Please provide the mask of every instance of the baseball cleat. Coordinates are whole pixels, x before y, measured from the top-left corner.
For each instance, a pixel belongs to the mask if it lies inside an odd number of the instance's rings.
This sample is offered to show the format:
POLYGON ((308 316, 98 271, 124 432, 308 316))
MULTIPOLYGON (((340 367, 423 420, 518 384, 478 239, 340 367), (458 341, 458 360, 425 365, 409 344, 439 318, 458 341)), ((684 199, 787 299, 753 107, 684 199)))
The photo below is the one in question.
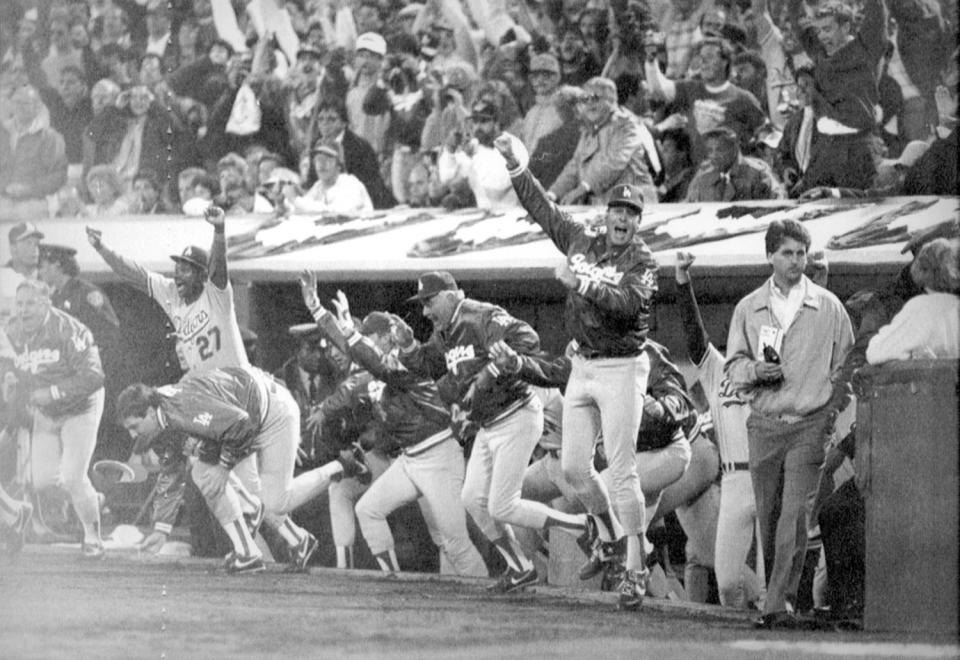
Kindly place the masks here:
POLYGON ((351 447, 349 456, 341 456, 336 459, 343 467, 343 478, 356 477, 362 484, 370 483, 372 476, 364 461, 364 455, 362 449, 355 445, 351 447))
POLYGON ((626 570, 624 576, 617 589, 618 593, 618 609, 621 610, 631 611, 638 610, 642 605, 647 589, 647 584, 649 577, 649 570, 645 569, 641 571, 635 570, 626 570))
POLYGON ((491 593, 511 593, 522 589, 530 585, 537 583, 539 579, 535 567, 522 572, 518 572, 511 568, 506 571, 496 583, 486 588, 491 593))
POLYGON ((608 563, 622 560, 626 550, 626 536, 616 541, 610 542, 598 542, 594 544, 593 550, 588 560, 581 568, 579 572, 579 580, 589 580, 601 572, 608 563))
POLYGON ((318 548, 319 544, 315 536, 308 532, 306 532, 304 537, 297 546, 290 548, 291 562, 284 571, 289 572, 302 573, 307 571, 307 566, 310 559, 318 548))
POLYGON ((90 560, 99 560, 105 558, 105 551, 102 542, 97 541, 91 543, 83 542, 81 548, 82 558, 90 560))
POLYGON ((23 502, 20 509, 17 519, 8 532, 7 537, 7 546, 8 554, 15 555, 21 552, 25 542, 27 530, 34 511, 32 503, 27 502, 23 502))
POLYGON ((244 513, 243 516, 245 524, 249 532, 251 537, 255 538, 264 519, 266 510, 263 502, 260 502, 259 506, 256 512, 250 514, 244 513))
POLYGON ((228 574, 237 575, 261 572, 265 570, 265 565, 262 556, 256 555, 242 556, 232 552, 232 557, 225 567, 228 574))

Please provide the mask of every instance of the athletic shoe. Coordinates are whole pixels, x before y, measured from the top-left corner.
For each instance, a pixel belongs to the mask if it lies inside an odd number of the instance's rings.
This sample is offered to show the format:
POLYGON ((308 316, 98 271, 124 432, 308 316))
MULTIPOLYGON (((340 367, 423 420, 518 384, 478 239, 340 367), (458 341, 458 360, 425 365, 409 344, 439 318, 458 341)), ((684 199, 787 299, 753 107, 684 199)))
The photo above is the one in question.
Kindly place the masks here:
POLYGON ((521 572, 516 571, 511 568, 507 570, 495 584, 488 587, 487 590, 492 593, 511 593, 538 582, 538 574, 535 567, 531 566, 529 570, 521 572))
POLYGON ((589 580, 601 572, 606 564, 616 561, 621 561, 626 551, 626 536, 616 541, 610 542, 599 542, 595 544, 589 559, 581 568, 579 572, 579 578, 582 580, 589 580))
POLYGON ((583 533, 576 539, 577 544, 586 556, 591 557, 595 546, 598 542, 599 536, 599 531, 597 523, 593 516, 589 514, 586 517, 586 526, 583 533))
POLYGON ((104 558, 105 552, 102 542, 97 541, 97 542, 90 543, 84 542, 81 547, 82 557, 89 560, 99 560, 104 558))
POLYGON ((647 584, 649 577, 649 571, 645 569, 641 571, 635 570, 626 570, 623 579, 618 587, 618 609, 623 610, 635 610, 639 609, 643 602, 647 589, 647 584))
POLYGON ((10 555, 15 555, 20 553, 25 543, 26 535, 34 510, 32 504, 28 502, 23 502, 20 509, 17 519, 8 531, 7 538, 7 550, 10 555))
POLYGON ((291 562, 286 569, 286 572, 291 572, 302 573, 307 571, 307 566, 310 559, 318 548, 319 544, 315 536, 308 532, 305 532, 305 536, 297 546, 290 548, 291 562))
POLYGON ((364 455, 362 450, 359 446, 353 445, 350 450, 350 454, 346 458, 342 455, 336 459, 343 467, 343 478, 355 477, 363 484, 371 483, 372 476, 364 461, 364 455))
POLYGON ((262 556, 256 555, 243 556, 232 553, 232 557, 225 567, 228 574, 237 575, 261 572, 265 570, 265 565, 262 556))
POLYGON ((607 592, 611 592, 616 591, 620 583, 623 579, 625 571, 624 565, 618 560, 614 560, 604 565, 600 586, 600 591, 607 592))
POLYGON ((243 514, 244 521, 251 537, 255 538, 265 517, 265 506, 261 501, 256 512, 250 514, 246 513, 243 514))

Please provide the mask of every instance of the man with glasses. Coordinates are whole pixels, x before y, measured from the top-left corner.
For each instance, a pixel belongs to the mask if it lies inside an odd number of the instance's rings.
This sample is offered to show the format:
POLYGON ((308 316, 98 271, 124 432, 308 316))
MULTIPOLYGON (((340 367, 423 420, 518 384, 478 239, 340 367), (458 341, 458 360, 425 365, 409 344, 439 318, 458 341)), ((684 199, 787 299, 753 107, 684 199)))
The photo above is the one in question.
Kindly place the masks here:
MULTIPOLYGON (((322 100, 317 109, 316 120, 316 130, 319 137, 313 147, 320 143, 338 147, 343 157, 344 172, 351 174, 363 183, 373 203, 375 209, 391 208, 396 205, 396 200, 385 184, 380 173, 379 163, 376 153, 368 142, 348 128, 348 116, 346 106, 339 100, 322 100)), ((312 184, 311 180, 305 184, 312 184)))
POLYGON ((609 78, 593 77, 583 87, 583 96, 578 100, 584 128, 573 156, 549 190, 550 197, 562 205, 579 204, 605 204, 612 190, 623 185, 637 186, 641 190, 644 202, 652 204, 657 202, 657 193, 647 166, 639 123, 635 116, 618 105, 616 85, 609 78))

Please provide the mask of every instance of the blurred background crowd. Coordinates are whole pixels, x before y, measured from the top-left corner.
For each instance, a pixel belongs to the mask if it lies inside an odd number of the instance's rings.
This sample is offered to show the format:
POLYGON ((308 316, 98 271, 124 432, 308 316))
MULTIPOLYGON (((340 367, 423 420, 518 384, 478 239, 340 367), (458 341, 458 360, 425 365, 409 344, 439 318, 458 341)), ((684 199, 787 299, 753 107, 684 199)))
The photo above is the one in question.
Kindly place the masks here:
POLYGON ((9 219, 190 212, 214 200, 230 213, 316 211, 351 215, 398 205, 490 208, 517 203, 491 140, 504 129, 520 137, 531 155, 531 170, 561 203, 605 203, 604 192, 619 182, 641 185, 647 202, 716 201, 844 194, 842 190, 914 194, 953 193, 956 186, 957 0, 862 0, 849 4, 803 0, 428 0, 425 4, 378 0, 13 0, 0 6, 0 213, 9 219))

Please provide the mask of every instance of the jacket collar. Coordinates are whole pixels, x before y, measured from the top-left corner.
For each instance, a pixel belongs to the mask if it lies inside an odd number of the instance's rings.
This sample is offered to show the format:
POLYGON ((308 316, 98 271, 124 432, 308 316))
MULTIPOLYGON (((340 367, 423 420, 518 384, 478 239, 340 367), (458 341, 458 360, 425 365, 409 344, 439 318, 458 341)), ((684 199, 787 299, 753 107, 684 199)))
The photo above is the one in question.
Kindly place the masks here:
MULTIPOLYGON (((802 305, 817 309, 821 307, 824 290, 812 282, 805 275, 801 275, 801 283, 805 288, 805 292, 802 305)), ((759 294, 754 301, 753 307, 753 311, 759 311, 770 307, 771 290, 774 285, 772 275, 759 290, 759 294)))

